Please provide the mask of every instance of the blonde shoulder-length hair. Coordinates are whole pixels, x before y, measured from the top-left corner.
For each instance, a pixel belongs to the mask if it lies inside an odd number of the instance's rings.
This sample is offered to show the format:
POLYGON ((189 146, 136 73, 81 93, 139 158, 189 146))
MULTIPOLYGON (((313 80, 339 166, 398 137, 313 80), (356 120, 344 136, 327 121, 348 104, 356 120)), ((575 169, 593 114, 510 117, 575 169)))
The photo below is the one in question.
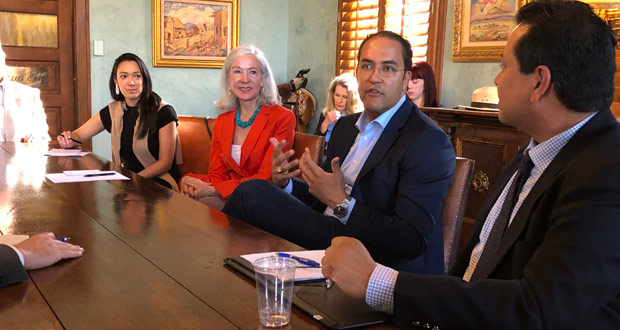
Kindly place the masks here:
POLYGON ((243 45, 235 48, 225 60, 220 79, 220 95, 217 101, 215 101, 215 107, 224 111, 230 111, 234 110, 239 106, 239 102, 237 98, 232 92, 230 88, 228 77, 232 64, 238 57, 246 55, 254 55, 259 63, 261 73, 263 77, 263 88, 260 89, 258 99, 258 105, 281 105, 281 98, 278 93, 275 81, 269 64, 262 51, 253 45, 243 45))
POLYGON ((348 115, 363 111, 363 104, 360 98, 358 90, 358 84, 356 78, 352 75, 348 73, 345 73, 336 77, 331 81, 328 92, 326 106, 322 112, 325 116, 330 111, 335 109, 334 96, 336 86, 340 86, 347 89, 347 103, 345 108, 344 115, 348 115))

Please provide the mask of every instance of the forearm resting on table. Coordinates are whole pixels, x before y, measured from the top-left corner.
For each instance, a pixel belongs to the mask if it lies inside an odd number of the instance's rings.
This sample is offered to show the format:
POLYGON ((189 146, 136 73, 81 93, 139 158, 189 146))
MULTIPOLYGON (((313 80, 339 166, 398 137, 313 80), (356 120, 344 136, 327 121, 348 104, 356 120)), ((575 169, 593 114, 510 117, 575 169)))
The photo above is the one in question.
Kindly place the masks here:
POLYGON ((169 171, 172 165, 172 161, 158 160, 150 166, 138 173, 141 177, 148 178, 157 177, 169 171))

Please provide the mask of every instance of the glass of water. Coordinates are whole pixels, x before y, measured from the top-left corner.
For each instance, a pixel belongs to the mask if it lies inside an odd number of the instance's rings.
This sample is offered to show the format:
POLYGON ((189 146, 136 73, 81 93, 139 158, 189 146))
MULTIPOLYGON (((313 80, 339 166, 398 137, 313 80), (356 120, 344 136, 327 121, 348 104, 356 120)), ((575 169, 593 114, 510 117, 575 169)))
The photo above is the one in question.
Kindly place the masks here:
POLYGON ((253 264, 255 273, 258 303, 258 311, 261 324, 267 327, 277 327, 287 325, 290 321, 293 287, 297 262, 290 258, 272 256, 256 260, 253 264))

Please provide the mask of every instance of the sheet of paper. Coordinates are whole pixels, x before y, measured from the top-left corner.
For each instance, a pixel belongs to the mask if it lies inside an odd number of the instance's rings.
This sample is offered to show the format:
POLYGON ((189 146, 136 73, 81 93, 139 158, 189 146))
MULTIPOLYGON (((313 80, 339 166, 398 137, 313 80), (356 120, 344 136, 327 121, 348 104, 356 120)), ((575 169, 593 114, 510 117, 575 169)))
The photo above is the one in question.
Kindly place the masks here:
MULTIPOLYGON (((292 255, 312 260, 320 263, 325 254, 325 250, 310 250, 306 251, 295 251, 287 252, 283 251, 262 253, 251 254, 245 255, 241 255, 241 257, 252 263, 257 260, 264 257, 274 256, 278 254, 276 253, 283 252, 292 255)), ((321 272, 321 268, 315 268, 305 267, 301 265, 296 268, 295 280, 297 281, 317 279, 323 279, 324 277, 321 272)))
POLYGON ((87 177, 83 175, 67 175, 64 173, 56 173, 46 174, 45 177, 54 183, 84 182, 97 181, 120 180, 128 180, 130 179, 121 174, 116 172, 112 172, 115 174, 111 175, 99 176, 87 177))
POLYGON ((29 235, 0 235, 0 244, 4 244, 15 245, 20 243, 25 240, 29 238, 29 235))
POLYGON ((88 154, 91 153, 87 151, 83 151, 79 149, 63 149, 53 148, 45 153, 44 156, 64 157, 68 156, 71 157, 80 157, 88 154))

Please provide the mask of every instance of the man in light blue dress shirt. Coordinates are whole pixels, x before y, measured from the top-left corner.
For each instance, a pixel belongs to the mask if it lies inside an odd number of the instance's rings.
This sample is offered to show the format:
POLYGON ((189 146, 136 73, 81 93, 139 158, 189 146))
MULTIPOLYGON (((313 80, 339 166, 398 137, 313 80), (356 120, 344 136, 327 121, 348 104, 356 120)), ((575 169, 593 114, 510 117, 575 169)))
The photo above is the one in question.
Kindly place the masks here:
POLYGON ((335 281, 347 294, 364 299, 371 307, 394 315, 394 322, 400 325, 408 324, 416 328, 467 329, 620 329, 620 179, 620 125, 608 109, 613 99, 615 64, 615 42, 610 29, 585 3, 569 1, 565 2, 536 2, 525 5, 517 14, 517 26, 509 37, 502 58, 502 69, 495 79, 499 96, 499 120, 531 135, 532 139, 501 175, 478 214, 471 239, 448 276, 429 276, 399 272, 374 261, 359 241, 345 237, 335 238, 323 261, 323 274, 335 281), (515 194, 517 200, 511 213, 501 211, 521 160, 529 157, 534 165, 521 190, 515 194), (501 218, 508 220, 497 247, 489 243, 501 218))
POLYGON ((395 33, 383 31, 367 37, 360 47, 357 72, 358 89, 365 108, 363 112, 340 118, 333 129, 323 166, 317 166, 306 152, 299 161, 287 162, 293 151, 282 152, 283 142, 274 140, 274 154, 272 162, 272 183, 251 180, 241 184, 227 201, 222 211, 308 249, 323 249, 329 246, 332 238, 343 235, 358 238, 376 259, 396 269, 428 274, 443 274, 443 242, 441 210, 455 167, 455 157, 451 143, 443 131, 406 98, 405 92, 410 78, 411 48, 407 41, 395 33), (304 181, 295 178, 301 171, 304 181), (299 163, 299 170, 290 170, 299 163))

